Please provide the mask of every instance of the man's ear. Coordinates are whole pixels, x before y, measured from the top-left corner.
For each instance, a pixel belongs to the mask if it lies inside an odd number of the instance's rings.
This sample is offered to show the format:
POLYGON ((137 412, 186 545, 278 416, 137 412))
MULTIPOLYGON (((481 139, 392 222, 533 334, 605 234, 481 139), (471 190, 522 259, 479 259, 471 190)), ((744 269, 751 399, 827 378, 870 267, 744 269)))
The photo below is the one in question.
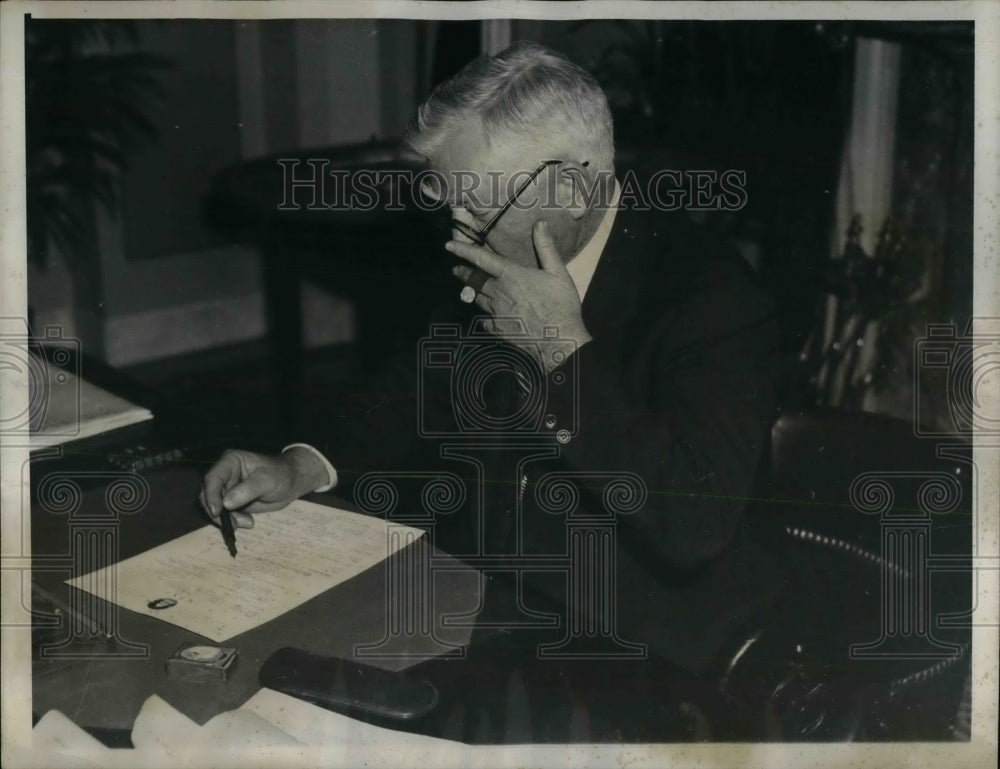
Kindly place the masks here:
POLYGON ((585 169, 585 165, 574 161, 566 161, 559 167, 558 180, 558 199, 560 203, 573 219, 580 219, 587 213, 591 206, 594 190, 585 169))

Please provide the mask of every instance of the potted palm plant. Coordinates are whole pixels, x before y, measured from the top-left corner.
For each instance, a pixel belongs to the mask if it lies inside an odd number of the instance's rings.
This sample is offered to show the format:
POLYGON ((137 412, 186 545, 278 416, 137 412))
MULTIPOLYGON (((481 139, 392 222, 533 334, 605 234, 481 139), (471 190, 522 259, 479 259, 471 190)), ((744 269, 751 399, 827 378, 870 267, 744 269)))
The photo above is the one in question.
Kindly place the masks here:
POLYGON ((40 20, 28 18, 25 27, 26 196, 29 263, 44 268, 55 251, 63 255, 73 279, 73 291, 76 308, 98 311, 101 301, 99 266, 95 235, 95 206, 100 206, 113 217, 118 211, 117 179, 134 149, 155 139, 158 131, 149 114, 164 90, 160 74, 170 63, 166 58, 138 50, 139 26, 132 20, 40 20))

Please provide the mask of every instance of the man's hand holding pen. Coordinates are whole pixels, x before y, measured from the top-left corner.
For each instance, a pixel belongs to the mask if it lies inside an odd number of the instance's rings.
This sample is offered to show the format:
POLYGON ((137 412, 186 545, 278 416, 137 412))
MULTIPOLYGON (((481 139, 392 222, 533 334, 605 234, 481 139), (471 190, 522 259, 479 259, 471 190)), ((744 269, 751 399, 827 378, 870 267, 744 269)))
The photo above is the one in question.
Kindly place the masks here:
MULTIPOLYGON (((539 220, 531 231, 538 267, 526 267, 505 258, 489 248, 457 240, 449 242, 448 250, 466 262, 453 270, 455 275, 474 290, 476 305, 496 318, 517 318, 532 339, 544 338, 547 328, 558 327, 560 339, 574 341, 578 348, 592 339, 582 320, 581 302, 576 287, 546 225, 539 220)), ((229 522, 237 528, 251 528, 254 524, 253 514, 281 509, 296 499, 326 485, 330 479, 327 469, 315 453, 304 448, 292 447, 280 455, 265 455, 242 450, 227 450, 204 477, 200 497, 201 504, 215 525, 223 527, 224 538, 232 554, 235 549, 234 534, 227 530, 229 522), (231 514, 231 521, 224 520, 223 511, 231 514)), ((496 319, 492 331, 503 339, 515 332, 496 319)), ((514 345, 523 340, 523 336, 509 336, 514 345)), ((548 371, 554 363, 547 359, 541 362, 548 371)))
POLYGON ((292 448, 279 455, 265 455, 243 450, 227 450, 205 476, 199 496, 202 506, 215 525, 222 526, 222 511, 230 511, 233 524, 240 528, 252 528, 254 524, 253 514, 281 509, 293 501, 323 485, 327 478, 327 470, 312 452, 299 448, 292 448))

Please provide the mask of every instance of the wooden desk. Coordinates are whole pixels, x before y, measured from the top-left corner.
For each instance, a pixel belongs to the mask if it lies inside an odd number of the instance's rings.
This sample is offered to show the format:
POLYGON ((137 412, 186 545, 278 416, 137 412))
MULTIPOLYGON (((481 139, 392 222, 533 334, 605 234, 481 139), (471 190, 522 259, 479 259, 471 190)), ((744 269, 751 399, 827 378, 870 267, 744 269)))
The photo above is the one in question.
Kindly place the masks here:
MULTIPOLYGON (((207 640, 190 631, 125 609, 118 610, 118 650, 99 643, 63 650, 93 655, 80 660, 59 656, 34 662, 32 710, 39 716, 54 707, 85 728, 129 730, 144 701, 154 693, 200 724, 218 713, 238 707, 259 689, 258 672, 263 661, 281 646, 294 646, 325 655, 353 658, 356 645, 379 643, 386 636, 387 614, 386 561, 275 619, 226 642, 241 652, 236 669, 226 684, 193 684, 167 680, 163 662, 181 643, 207 640), (147 651, 129 645, 148 645, 147 651)), ((90 523, 91 529, 109 525, 117 528, 118 559, 124 559, 207 524, 195 501, 201 478, 200 467, 175 465, 144 476, 149 486, 148 502, 136 513, 113 516, 113 521, 90 523)), ((74 518, 106 512, 107 484, 83 490, 76 515, 55 514, 36 502, 32 512, 33 578, 58 597, 67 596, 69 588, 61 582, 71 576, 74 518)), ((436 636, 458 646, 468 642, 469 629, 439 627, 441 613, 475 611, 479 598, 478 573, 466 569, 450 571, 435 581, 436 636)), ((397 670, 425 658, 435 644, 428 639, 402 638, 402 652, 415 655, 409 659, 363 659, 369 664, 397 670)), ((331 495, 313 495, 312 501, 335 505, 331 495)), ((423 539, 411 547, 429 547, 423 539)), ((66 482, 72 482, 72 472, 66 472, 66 482)))
MULTIPOLYGON (((443 626, 443 614, 475 613, 480 607, 480 575, 435 549, 434 558, 449 561, 457 568, 434 572, 434 640, 419 635, 398 638, 404 658, 368 659, 355 654, 357 646, 384 641, 390 613, 386 575, 392 558, 275 619, 224 643, 238 648, 241 658, 225 684, 197 684, 167 680, 164 662, 181 643, 207 640, 188 630, 122 608, 117 612, 117 648, 96 642, 66 649, 90 657, 38 659, 33 664, 33 712, 39 716, 54 708, 102 738, 126 741, 138 712, 149 695, 155 694, 201 725, 221 712, 238 708, 259 689, 258 673, 265 660, 280 647, 295 646, 320 655, 357 659, 392 671, 421 664, 421 674, 436 685, 443 699, 431 715, 417 722, 382 723, 395 728, 480 744, 615 741, 686 741, 700 736, 698 723, 680 708, 680 699, 663 695, 663 685, 682 691, 703 688, 701 680, 679 681, 671 670, 628 661, 538 660, 534 644, 558 639, 561 629, 511 635, 488 630, 480 632, 465 658, 431 657, 439 641, 461 646, 470 642, 470 629, 443 626)), ((144 476, 149 486, 148 502, 140 511, 115 517, 119 561, 206 524, 195 499, 201 467, 174 465, 144 476)), ((60 598, 70 590, 61 582, 72 574, 73 520, 36 502, 32 510, 34 579, 60 598)), ((81 492, 77 516, 105 512, 107 485, 92 485, 81 492)), ((338 503, 331 495, 312 495, 313 502, 338 503)), ((430 547, 424 539, 410 547, 430 547)), ((500 594, 511 597, 501 585, 500 594)))
MULTIPOLYGON (((442 691, 442 704, 427 722, 396 727, 481 744, 579 741, 654 742, 699 739, 781 739, 786 736, 766 733, 755 719, 762 713, 733 710, 718 694, 718 680, 683 675, 658 661, 604 663, 594 660, 537 660, 531 642, 557 640, 558 628, 515 643, 502 633, 493 645, 472 642, 467 661, 430 660, 420 672, 442 691)), ((293 646, 327 656, 352 657, 357 644, 379 643, 385 636, 388 614, 385 565, 381 565, 226 643, 240 649, 239 665, 226 685, 184 684, 165 679, 164 660, 183 642, 204 640, 187 630, 121 609, 118 615, 119 652, 136 652, 129 644, 149 645, 140 655, 113 657, 100 645, 81 649, 95 654, 90 658, 38 660, 33 669, 33 711, 39 715, 54 707, 85 728, 128 731, 144 701, 154 692, 197 723, 239 706, 257 690, 259 666, 279 647, 293 646)), ((123 559, 204 525, 195 498, 203 466, 178 464, 147 474, 148 502, 133 514, 122 514, 107 522, 117 527, 117 558, 123 559)), ((72 574, 73 515, 36 502, 32 510, 33 576, 49 591, 66 596, 63 580, 72 574)), ((924 710, 901 718, 893 729, 904 729, 906 739, 948 739, 948 711, 961 689, 966 662, 914 689, 910 696, 924 710)), ((442 627, 441 614, 475 611, 479 605, 479 582, 474 573, 459 571, 438 575, 435 611, 438 638, 460 644, 468 640, 468 630, 442 627)), ((106 510, 107 483, 87 486, 79 495, 78 512, 95 514, 106 510)), ((808 556, 835 574, 858 568, 855 561, 810 550, 808 556)), ((843 593, 841 602, 820 601, 817 612, 864 598, 837 580, 829 588, 843 593)), ((832 732, 830 739, 887 737, 869 723, 867 730, 832 732)), ((416 662, 416 655, 406 660, 364 660, 390 669, 416 662)), ((969 590, 958 590, 948 606, 966 606, 969 590)), ((795 601, 788 616, 802 619, 801 602, 795 601)), ((405 651, 425 651, 416 637, 405 651)), ((45 474, 44 460, 33 465, 34 474, 45 474)), ((822 627, 811 613, 806 621, 814 630, 822 627)), ((874 638, 850 633, 840 641, 874 638)), ((330 495, 315 495, 314 501, 336 502, 330 495)), ((843 621, 830 616, 831 633, 843 621)), ((72 482, 72 471, 55 469, 72 482)), ((493 596, 486 596, 489 612, 493 596)))

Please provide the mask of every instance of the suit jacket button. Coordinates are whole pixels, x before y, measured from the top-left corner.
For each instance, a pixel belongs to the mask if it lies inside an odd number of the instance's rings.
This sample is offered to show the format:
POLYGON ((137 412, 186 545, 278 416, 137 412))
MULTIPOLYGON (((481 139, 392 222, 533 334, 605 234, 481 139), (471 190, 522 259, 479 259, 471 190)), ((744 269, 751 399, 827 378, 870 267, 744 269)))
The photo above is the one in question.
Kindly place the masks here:
POLYGON ((561 444, 567 444, 571 439, 571 435, 569 431, 565 429, 560 429, 556 434, 556 440, 561 444))
POLYGON ((556 427, 557 421, 555 415, 550 414, 545 417, 545 427, 548 429, 552 429, 556 427))

